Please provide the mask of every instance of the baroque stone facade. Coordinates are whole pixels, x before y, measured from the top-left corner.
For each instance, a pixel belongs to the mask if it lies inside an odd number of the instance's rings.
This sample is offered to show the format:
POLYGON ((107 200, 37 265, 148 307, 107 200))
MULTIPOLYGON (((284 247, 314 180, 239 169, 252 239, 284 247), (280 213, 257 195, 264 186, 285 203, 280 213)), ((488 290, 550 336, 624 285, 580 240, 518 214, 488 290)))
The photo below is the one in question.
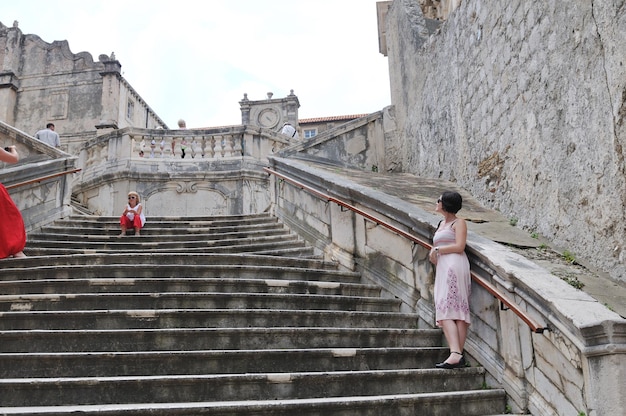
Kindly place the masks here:
POLYGON ((16 21, 11 28, 0 23, 0 119, 31 135, 52 121, 61 137, 62 149, 74 155, 78 152, 77 148, 87 140, 112 129, 131 127, 168 128, 165 124, 121 75, 121 65, 114 55, 100 55, 98 61, 94 61, 89 52, 72 53, 67 41, 46 42, 35 34, 23 34, 16 21))
POLYGON ((416 0, 396 0, 391 3, 384 25, 386 52, 389 58, 391 93, 399 133, 388 147, 388 163, 398 170, 429 177, 455 181, 488 206, 496 208, 530 232, 539 233, 574 255, 610 272, 615 279, 626 281, 626 169, 625 163, 626 131, 626 10, 623 0, 575 0, 566 3, 515 0, 504 2, 465 1, 436 29, 431 28, 416 0))

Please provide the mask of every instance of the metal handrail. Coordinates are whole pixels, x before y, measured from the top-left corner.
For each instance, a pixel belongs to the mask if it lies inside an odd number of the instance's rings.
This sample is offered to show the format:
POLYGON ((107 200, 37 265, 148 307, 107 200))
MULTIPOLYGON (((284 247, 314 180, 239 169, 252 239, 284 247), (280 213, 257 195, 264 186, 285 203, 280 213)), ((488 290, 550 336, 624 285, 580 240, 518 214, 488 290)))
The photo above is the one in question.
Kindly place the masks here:
MULTIPOLYGON (((265 167, 265 171, 278 177, 306 191, 330 202, 333 202, 358 214, 379 225, 381 225, 399 235, 412 241, 429 250, 432 248, 432 245, 411 234, 396 227, 387 222, 376 217, 360 209, 341 200, 328 195, 272 169, 265 167)), ((542 333, 550 328, 540 324, 527 314, 512 300, 508 296, 501 292, 492 284, 474 272, 470 271, 472 279, 500 301, 504 305, 511 310, 523 321, 529 326, 534 333, 542 333)))
POLYGON ((7 190, 27 185, 34 183, 37 183, 45 180, 72 173, 75 173, 80 171, 83 169, 72 169, 74 170, 70 170, 57 173, 45 176, 14 184, 6 186, 5 187, 7 190))

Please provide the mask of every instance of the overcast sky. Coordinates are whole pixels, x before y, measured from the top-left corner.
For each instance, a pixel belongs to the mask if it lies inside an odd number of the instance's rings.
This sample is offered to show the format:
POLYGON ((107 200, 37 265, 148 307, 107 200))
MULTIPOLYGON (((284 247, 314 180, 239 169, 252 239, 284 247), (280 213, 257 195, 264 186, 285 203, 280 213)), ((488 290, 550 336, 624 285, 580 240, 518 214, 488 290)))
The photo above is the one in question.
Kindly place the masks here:
POLYGON ((300 100, 299 119, 376 112, 390 104, 388 60, 379 53, 377 27, 376 0, 40 0, 4 0, 0 5, 0 22, 10 27, 16 19, 23 34, 36 34, 45 41, 67 40, 72 53, 90 52, 96 62, 99 55, 113 52, 122 65, 123 76, 171 129, 176 127, 178 119, 183 118, 191 128, 241 124, 239 102, 247 92, 249 100, 265 100, 267 92, 273 92, 275 98, 286 97, 292 88, 300 100))

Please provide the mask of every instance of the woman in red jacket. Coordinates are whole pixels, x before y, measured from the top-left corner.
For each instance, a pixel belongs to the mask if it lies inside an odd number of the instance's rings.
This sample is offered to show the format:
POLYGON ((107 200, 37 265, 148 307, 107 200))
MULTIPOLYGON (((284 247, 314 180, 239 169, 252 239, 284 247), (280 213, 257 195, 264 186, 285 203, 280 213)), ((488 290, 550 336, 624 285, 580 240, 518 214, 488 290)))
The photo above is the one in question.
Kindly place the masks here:
MULTIPOLYGON (((19 210, 11 198, 4 186, 0 183, 0 259, 11 257, 25 257, 23 252, 26 242, 26 233, 22 216, 19 210)), ((10 146, 5 148, 0 148, 0 161, 10 163, 15 163, 20 159, 15 146, 10 146)))

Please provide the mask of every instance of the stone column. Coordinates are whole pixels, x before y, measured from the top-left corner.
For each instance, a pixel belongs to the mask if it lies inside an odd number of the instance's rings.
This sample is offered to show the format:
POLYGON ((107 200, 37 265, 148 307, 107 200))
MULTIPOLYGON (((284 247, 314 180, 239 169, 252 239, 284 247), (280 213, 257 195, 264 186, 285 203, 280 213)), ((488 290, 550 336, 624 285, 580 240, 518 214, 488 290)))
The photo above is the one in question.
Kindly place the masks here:
POLYGON ((102 110, 100 122, 95 126, 98 131, 98 136, 109 132, 113 129, 117 129, 119 124, 118 116, 120 112, 121 75, 121 65, 119 61, 115 60, 114 54, 112 54, 110 59, 107 55, 100 55, 100 61, 104 64, 105 68, 100 74, 103 78, 102 89, 101 104, 102 110))
POLYGON ((286 111, 287 122, 288 122, 298 130, 298 109, 300 105, 299 102, 298 97, 294 94, 294 90, 292 88, 289 95, 284 99, 285 103, 286 111))
POLYGON ((14 20, 12 28, 6 28, 6 35, 0 45, 4 50, 2 62, 2 67, 0 70, 0 119, 11 126, 15 126, 15 108, 17 100, 17 92, 19 88, 19 58, 21 54, 23 35, 18 26, 18 22, 14 20))
POLYGON ((242 116, 242 120, 241 124, 245 126, 246 125, 250 124, 250 108, 251 108, 248 97, 247 98, 247 93, 244 93, 244 98, 239 102, 240 104, 241 112, 242 116))
POLYGON ((10 71, 0 73, 0 119, 11 125, 15 125, 15 118, 14 118, 17 95, 17 91, 19 87, 17 78, 14 73, 10 71))

